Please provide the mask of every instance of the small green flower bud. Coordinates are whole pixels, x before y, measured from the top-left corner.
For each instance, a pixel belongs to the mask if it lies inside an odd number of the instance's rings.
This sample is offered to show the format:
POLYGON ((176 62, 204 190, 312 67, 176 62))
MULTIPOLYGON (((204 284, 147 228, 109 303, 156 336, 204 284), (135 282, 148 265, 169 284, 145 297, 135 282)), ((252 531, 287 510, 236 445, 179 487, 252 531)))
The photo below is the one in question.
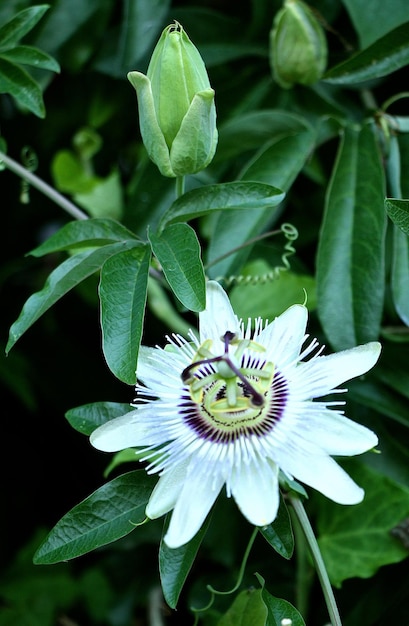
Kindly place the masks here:
POLYGON ((164 29, 153 52, 146 75, 135 71, 129 72, 128 78, 137 92, 140 127, 143 141, 149 155, 164 176, 177 177, 195 173, 205 168, 213 158, 217 144, 216 112, 214 100, 215 93, 210 84, 204 63, 197 49, 192 43, 180 24, 176 22, 164 29))
POLYGON ((315 82, 320 79, 325 70, 327 62, 327 44, 323 29, 312 11, 302 0, 285 0, 283 7, 279 10, 275 17, 273 27, 270 33, 270 62, 274 78, 279 85, 284 88, 290 88, 296 83, 307 85, 315 82))

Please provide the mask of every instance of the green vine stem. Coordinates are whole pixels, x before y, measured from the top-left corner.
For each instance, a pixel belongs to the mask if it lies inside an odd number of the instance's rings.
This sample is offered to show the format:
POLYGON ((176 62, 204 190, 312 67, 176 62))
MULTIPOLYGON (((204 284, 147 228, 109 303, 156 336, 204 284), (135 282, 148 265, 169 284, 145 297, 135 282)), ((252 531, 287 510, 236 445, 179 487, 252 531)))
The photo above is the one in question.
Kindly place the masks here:
POLYGON ((331 585, 325 565, 315 536, 311 525, 302 503, 297 497, 290 497, 289 499, 302 528, 311 552, 326 603, 332 626, 342 626, 342 623, 331 585))
POLYGON ((308 545, 302 527, 294 510, 290 507, 290 512, 295 539, 296 551, 295 555, 296 561, 295 605, 298 611, 303 615, 308 615, 310 591, 313 580, 314 570, 308 557, 308 545))
POLYGON ((84 220, 88 219, 88 215, 57 191, 37 176, 21 165, 16 161, 2 152, 0 152, 0 162, 8 169, 37 189, 49 198, 76 219, 80 220, 84 220))
POLYGON ((185 189, 185 177, 183 176, 181 176, 176 178, 176 196, 177 198, 181 197, 184 193, 185 189))

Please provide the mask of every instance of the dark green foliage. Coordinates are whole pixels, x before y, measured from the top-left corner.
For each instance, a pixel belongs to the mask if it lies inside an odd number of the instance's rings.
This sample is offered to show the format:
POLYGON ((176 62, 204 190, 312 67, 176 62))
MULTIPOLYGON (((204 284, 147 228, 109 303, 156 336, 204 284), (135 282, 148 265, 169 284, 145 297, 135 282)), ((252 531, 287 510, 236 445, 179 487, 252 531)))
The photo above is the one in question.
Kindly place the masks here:
POLYGON ((290 304, 305 301, 310 313, 308 333, 327 345, 327 353, 376 339, 382 342, 382 357, 372 372, 350 383, 346 415, 374 430, 379 436, 378 454, 369 453, 344 466, 367 493, 362 505, 338 506, 311 492, 305 502, 334 586, 345 626, 371 626, 409 620, 407 577, 409 499, 408 366, 409 316, 409 113, 408 104, 409 26, 406 0, 314 0, 310 3, 328 43, 328 68, 319 82, 284 89, 274 81, 269 64, 269 32, 282 3, 278 0, 246 0, 234 3, 205 0, 54 0, 45 6, 26 0, 0 2, 0 187, 3 222, 0 256, 1 330, 0 380, 2 396, 5 502, 0 528, 5 539, 0 551, 6 565, 0 579, 0 626, 54 626, 72 623, 111 626, 141 624, 192 625, 194 607, 201 626, 280 626, 281 619, 291 617, 294 626, 328 623, 328 614, 299 530, 283 500, 276 522, 258 532, 243 573, 240 567, 251 530, 233 502, 222 493, 204 527, 188 545, 173 551, 162 542, 163 520, 145 522, 145 506, 156 480, 139 465, 137 451, 127 450, 109 458, 91 448, 84 434, 131 409, 139 345, 164 345, 164 334, 196 328, 197 313, 205 307, 205 279, 216 278, 224 284, 240 316, 273 318, 290 304), (145 72, 160 31, 176 18, 203 55, 215 93, 219 139, 215 158, 205 171, 186 178, 184 190, 162 177, 147 157, 140 135, 135 94, 125 75, 133 69, 145 72), (14 166, 29 149, 36 157, 32 170, 49 188, 22 179, 14 166), (61 198, 81 208, 80 217, 65 212, 61 198), (232 595, 211 594, 207 584, 218 590, 236 589, 232 595))

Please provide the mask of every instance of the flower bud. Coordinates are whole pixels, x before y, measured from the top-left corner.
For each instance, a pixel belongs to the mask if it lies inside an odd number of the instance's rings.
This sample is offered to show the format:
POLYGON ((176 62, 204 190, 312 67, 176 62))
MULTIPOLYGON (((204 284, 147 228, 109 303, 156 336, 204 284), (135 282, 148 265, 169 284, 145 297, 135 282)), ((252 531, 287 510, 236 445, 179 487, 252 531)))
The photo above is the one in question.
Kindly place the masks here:
POLYGON ((291 88, 296 82, 305 85, 311 84, 320 79, 326 67, 327 61, 327 44, 323 29, 312 11, 302 0, 285 0, 284 5, 275 16, 273 27, 270 33, 270 62, 274 78, 279 85, 284 88, 291 88))
POLYGON ((135 71, 129 72, 128 78, 137 92, 141 135, 149 156, 164 176, 177 177, 195 173, 205 168, 213 158, 217 144, 216 112, 214 101, 214 91, 210 85, 205 65, 199 53, 179 23, 175 22, 164 30, 153 52, 146 75, 135 71))

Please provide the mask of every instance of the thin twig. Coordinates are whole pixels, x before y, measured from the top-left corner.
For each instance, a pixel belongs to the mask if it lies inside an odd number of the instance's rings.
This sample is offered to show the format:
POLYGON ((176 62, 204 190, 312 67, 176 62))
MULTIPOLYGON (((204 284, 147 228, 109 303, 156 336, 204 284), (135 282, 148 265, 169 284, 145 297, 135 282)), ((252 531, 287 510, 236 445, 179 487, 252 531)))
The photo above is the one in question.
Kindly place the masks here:
POLYGON ((20 177, 48 197, 76 219, 80 220, 84 220, 88 219, 88 215, 48 184, 10 157, 2 152, 0 152, 0 162, 11 171, 20 177))

